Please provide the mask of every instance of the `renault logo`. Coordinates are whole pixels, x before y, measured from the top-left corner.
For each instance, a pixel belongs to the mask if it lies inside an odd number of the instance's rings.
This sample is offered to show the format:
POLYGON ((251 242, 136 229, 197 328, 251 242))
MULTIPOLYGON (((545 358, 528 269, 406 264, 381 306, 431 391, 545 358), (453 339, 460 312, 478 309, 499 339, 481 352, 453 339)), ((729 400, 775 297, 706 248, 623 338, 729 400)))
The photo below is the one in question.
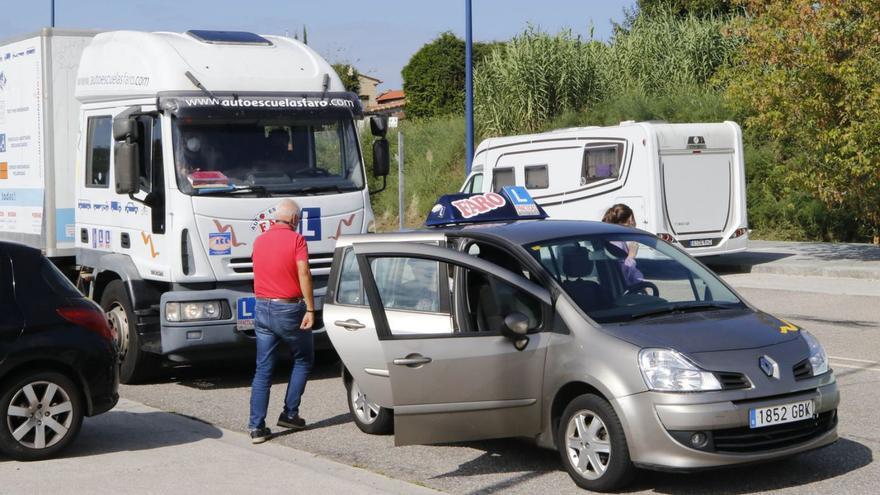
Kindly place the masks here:
POLYGON ((773 378, 778 379, 780 378, 779 371, 779 367, 776 361, 768 356, 764 355, 759 358, 759 366, 764 373, 769 377, 773 378))

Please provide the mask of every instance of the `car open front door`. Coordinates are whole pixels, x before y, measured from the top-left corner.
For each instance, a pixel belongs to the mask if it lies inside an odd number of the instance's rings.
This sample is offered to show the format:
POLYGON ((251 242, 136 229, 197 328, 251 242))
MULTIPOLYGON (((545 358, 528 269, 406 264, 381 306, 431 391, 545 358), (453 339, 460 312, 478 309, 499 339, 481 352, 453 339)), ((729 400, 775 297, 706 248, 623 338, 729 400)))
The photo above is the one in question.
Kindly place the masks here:
POLYGON ((543 322, 549 320, 550 296, 546 290, 524 278, 489 262, 454 250, 421 244, 370 243, 354 245, 391 382, 396 445, 460 441, 517 436, 533 437, 540 432, 542 387, 546 350, 551 334, 543 331, 543 322), (517 350, 512 338, 502 335, 504 312, 512 313, 515 307, 528 314, 531 330, 524 350, 517 350), (461 283, 469 275, 472 286, 464 288, 461 283), (480 323, 468 319, 479 313, 480 323), (509 306, 518 300, 521 306, 509 306))

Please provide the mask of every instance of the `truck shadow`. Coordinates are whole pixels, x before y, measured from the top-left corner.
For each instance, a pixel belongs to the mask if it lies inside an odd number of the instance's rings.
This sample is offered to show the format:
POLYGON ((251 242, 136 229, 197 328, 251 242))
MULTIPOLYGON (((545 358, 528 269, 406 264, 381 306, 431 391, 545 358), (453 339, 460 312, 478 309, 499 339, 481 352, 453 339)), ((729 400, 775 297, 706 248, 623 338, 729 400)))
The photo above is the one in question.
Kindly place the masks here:
MULTIPOLYGON (((873 463, 873 455, 871 449, 860 443, 846 438, 842 438, 835 443, 825 448, 790 458, 758 465, 710 470, 687 474, 642 471, 636 482, 625 490, 626 493, 646 491, 669 494, 746 494, 800 486, 841 476, 873 463)), ((508 473, 517 473, 518 475, 478 489, 474 493, 496 493, 515 487, 555 471, 562 472, 559 456, 555 451, 537 449, 522 441, 514 440, 493 440, 493 441, 450 444, 483 450, 484 454, 459 466, 456 470, 439 475, 433 478, 453 478, 508 473)))
MULTIPOLYGON (((177 446, 201 441, 205 439, 216 439, 222 437, 222 431, 210 424, 179 415, 160 411, 136 412, 115 409, 92 418, 85 418, 79 435, 68 448, 54 459, 68 459, 118 453, 147 450, 177 446)), ((0 464, 14 461, 4 457, 0 457, 0 464)))

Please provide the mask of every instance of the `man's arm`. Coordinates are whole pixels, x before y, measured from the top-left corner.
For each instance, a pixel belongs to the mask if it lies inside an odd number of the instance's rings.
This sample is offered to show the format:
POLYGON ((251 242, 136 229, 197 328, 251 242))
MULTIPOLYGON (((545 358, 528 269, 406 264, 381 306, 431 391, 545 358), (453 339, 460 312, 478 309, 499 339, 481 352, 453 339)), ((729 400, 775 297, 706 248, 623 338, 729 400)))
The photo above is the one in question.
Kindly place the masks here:
POLYGON ((307 311, 302 321, 301 329, 306 330, 311 329, 314 321, 314 311, 315 307, 314 302, 312 278, 308 261, 299 260, 296 262, 297 267, 299 283, 306 305, 307 311))

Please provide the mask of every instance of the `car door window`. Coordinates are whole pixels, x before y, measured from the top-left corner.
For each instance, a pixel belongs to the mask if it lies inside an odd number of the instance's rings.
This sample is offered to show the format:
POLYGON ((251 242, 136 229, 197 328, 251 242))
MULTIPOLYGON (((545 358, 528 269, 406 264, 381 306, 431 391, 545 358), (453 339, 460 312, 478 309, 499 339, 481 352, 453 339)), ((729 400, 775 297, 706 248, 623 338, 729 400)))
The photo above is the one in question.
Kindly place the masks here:
POLYGON ((349 247, 344 254, 342 264, 340 268, 339 282, 336 292, 336 301, 338 304, 363 306, 368 304, 357 262, 357 258, 352 250, 349 247))
POLYGON ((379 294, 386 309, 404 310, 409 311, 439 312, 441 303, 439 286, 440 262, 416 258, 394 257, 396 258, 377 258, 372 260, 371 266, 379 294))
POLYGON ((542 326, 542 303, 535 297, 497 277, 477 270, 462 268, 459 272, 459 279, 463 289, 458 294, 465 299, 464 304, 458 306, 465 324, 461 326, 465 331, 483 334, 500 334, 504 325, 504 318, 513 313, 521 313, 527 317, 530 331, 539 331, 542 326))

